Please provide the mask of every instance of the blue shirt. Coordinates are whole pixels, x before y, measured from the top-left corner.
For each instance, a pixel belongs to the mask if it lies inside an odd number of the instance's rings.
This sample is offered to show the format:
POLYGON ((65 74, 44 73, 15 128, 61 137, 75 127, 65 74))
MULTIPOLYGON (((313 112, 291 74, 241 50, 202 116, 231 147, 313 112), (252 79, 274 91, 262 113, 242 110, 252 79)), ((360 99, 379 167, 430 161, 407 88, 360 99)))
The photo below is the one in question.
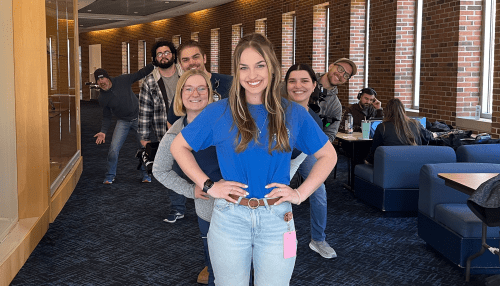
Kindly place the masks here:
MULTIPOLYGON (((236 146, 235 139, 237 130, 233 122, 228 100, 224 99, 209 105, 186 127, 182 131, 183 136, 192 149, 196 151, 215 145, 222 175, 225 180, 238 182, 248 185, 249 198, 262 198, 271 191, 264 187, 271 183, 280 183, 288 185, 290 181, 290 166, 291 152, 282 152, 274 151, 269 155, 268 148, 267 111, 263 105, 249 105, 249 110, 256 123, 258 128, 261 132, 259 136, 258 142, 251 141, 245 151, 238 153, 234 152, 236 146), (210 121, 210 125, 205 124, 210 121)), ((303 107, 283 99, 283 104, 285 108, 286 125, 289 136, 289 142, 291 149, 296 148, 307 154, 313 154, 325 145, 328 139, 314 120, 303 107)))

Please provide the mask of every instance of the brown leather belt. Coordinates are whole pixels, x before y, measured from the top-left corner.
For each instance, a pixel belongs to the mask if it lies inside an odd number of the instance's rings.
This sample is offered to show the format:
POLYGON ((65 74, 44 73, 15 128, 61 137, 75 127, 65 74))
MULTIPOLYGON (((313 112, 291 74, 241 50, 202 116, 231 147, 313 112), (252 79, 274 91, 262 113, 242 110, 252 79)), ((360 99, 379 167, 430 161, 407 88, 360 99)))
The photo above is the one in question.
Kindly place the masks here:
MULTIPOLYGON (((250 198, 251 199, 243 198, 242 198, 239 204, 242 205, 247 206, 252 209, 255 209, 261 206, 265 206, 265 204, 264 199, 250 198)), ((274 198, 270 199, 267 199, 268 206, 269 205, 273 205, 281 198, 274 198)), ((230 194, 229 196, 237 201, 238 201, 239 197, 235 195, 230 194)))

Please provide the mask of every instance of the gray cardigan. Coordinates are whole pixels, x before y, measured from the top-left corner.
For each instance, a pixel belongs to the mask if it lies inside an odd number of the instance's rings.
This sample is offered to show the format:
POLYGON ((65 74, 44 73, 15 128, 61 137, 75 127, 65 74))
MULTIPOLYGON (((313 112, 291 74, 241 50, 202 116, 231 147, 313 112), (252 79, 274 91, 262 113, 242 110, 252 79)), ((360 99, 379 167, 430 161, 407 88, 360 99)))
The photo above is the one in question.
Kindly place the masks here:
POLYGON ((156 179, 166 187, 171 190, 188 198, 194 199, 196 214, 203 220, 210 222, 215 199, 211 197, 209 200, 194 198, 194 191, 195 185, 188 182, 177 174, 173 169, 174 159, 170 151, 171 144, 175 137, 180 133, 183 128, 183 123, 184 117, 180 117, 171 127, 161 141, 156 154, 153 166, 153 174, 156 179))

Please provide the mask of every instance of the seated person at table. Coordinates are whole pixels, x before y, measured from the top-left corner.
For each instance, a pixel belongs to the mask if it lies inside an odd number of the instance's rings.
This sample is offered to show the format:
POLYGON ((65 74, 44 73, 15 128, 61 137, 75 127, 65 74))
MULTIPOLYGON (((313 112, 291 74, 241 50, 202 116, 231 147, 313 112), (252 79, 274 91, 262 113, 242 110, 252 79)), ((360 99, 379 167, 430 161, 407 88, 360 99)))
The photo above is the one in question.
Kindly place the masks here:
POLYGON ((339 129, 345 133, 345 121, 349 113, 353 116, 353 132, 361 132, 361 123, 364 119, 368 120, 372 118, 383 118, 383 110, 380 101, 376 97, 376 93, 374 89, 368 87, 360 90, 357 96, 359 101, 347 107, 343 112, 342 120, 341 120, 339 129))
POLYGON ((378 125, 375 132, 371 149, 366 161, 372 165, 376 148, 380 146, 419 145, 428 144, 434 137, 432 133, 424 128, 419 122, 406 116, 404 106, 398 98, 389 100, 386 106, 386 110, 383 122, 378 125))

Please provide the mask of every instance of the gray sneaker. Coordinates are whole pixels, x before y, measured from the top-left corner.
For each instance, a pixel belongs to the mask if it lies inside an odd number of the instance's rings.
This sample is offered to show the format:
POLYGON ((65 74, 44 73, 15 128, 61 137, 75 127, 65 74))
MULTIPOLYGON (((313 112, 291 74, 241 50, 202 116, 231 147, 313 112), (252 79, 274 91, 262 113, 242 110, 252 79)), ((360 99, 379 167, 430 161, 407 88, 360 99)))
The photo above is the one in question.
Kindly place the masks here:
POLYGON ((337 257, 337 255, 334 249, 330 247, 328 243, 325 241, 320 242, 313 240, 310 241, 309 247, 314 251, 318 253, 323 257, 328 259, 337 257))

